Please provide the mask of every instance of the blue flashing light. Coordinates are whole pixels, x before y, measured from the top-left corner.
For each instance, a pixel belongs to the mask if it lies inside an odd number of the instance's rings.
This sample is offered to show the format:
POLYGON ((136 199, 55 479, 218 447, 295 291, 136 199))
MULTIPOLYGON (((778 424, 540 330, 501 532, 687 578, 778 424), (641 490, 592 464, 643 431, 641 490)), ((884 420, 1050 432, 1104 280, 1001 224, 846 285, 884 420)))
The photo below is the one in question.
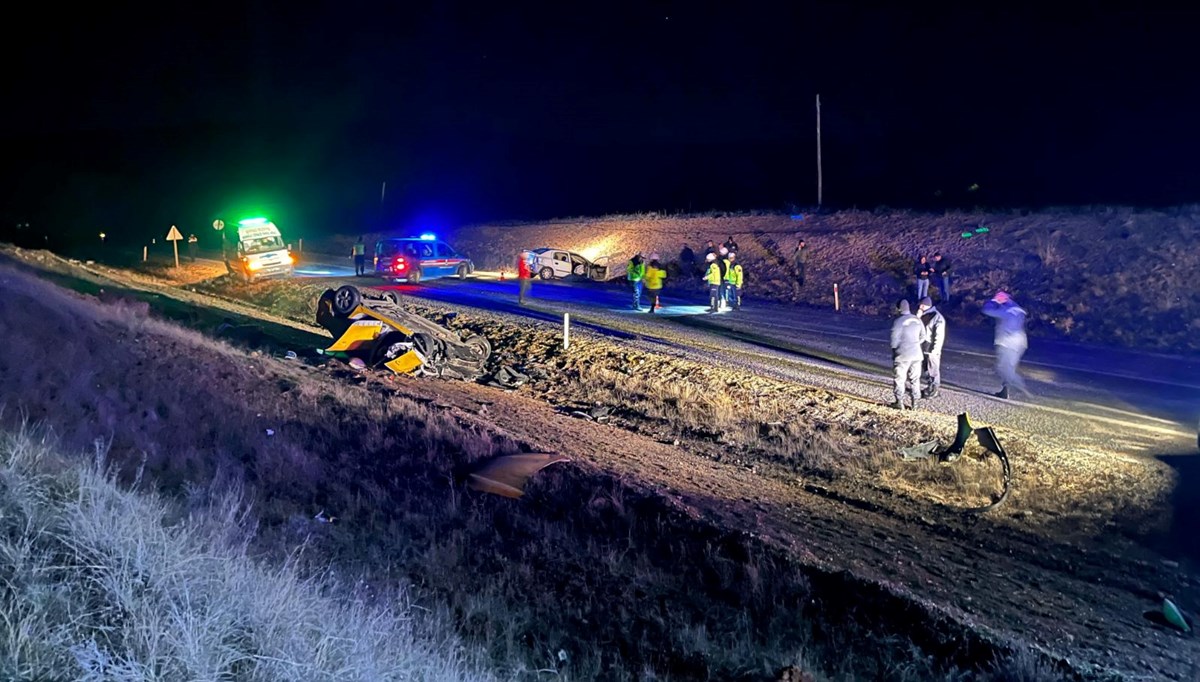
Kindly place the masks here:
POLYGON ((424 233, 419 236, 420 240, 431 241, 436 240, 436 235, 432 233, 424 233))
POLYGON ((256 218, 252 218, 241 220, 238 224, 245 227, 252 226, 259 226, 267 224, 269 221, 265 218, 260 217, 256 218))
POLYGON ((802 214, 793 214, 789 217, 794 221, 803 221, 806 215, 802 214))

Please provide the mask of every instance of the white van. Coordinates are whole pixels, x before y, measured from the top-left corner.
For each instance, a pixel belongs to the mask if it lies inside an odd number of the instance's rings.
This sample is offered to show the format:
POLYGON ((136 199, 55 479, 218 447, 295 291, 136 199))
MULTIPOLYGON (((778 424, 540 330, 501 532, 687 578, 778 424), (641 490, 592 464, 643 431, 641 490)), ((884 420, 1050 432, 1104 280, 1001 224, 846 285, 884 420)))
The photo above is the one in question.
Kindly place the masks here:
POLYGON ((274 223, 265 218, 252 218, 240 221, 235 228, 224 230, 223 255, 229 274, 246 282, 277 277, 292 277, 294 260, 282 239, 282 235, 274 223))

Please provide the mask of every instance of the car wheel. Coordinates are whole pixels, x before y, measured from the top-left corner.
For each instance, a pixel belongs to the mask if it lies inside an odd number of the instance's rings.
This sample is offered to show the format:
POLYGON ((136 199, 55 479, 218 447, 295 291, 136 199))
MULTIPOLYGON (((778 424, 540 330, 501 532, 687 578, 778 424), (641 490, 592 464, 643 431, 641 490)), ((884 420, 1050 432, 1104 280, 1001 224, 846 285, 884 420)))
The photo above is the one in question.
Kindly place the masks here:
POLYGON ((554 276, 553 270, 549 267, 543 267, 539 272, 539 277, 543 280, 551 280, 554 276))
POLYGON ((407 282, 411 284, 416 284, 420 282, 422 276, 420 268, 416 268, 409 273, 407 278, 407 282))
POLYGON ((333 308, 335 313, 344 316, 351 314, 361 303, 361 295, 357 288, 350 285, 344 285, 336 290, 333 300, 333 308))
POLYGON ((460 264, 457 270, 457 277, 461 280, 465 280, 468 275, 468 269, 466 264, 460 264))
POLYGON ((399 305, 400 301, 399 297, 396 293, 392 291, 384 292, 384 299, 395 305, 399 305))
POLYGON ((463 340, 463 344, 468 347, 479 361, 486 361, 491 354, 492 350, 489 342, 485 337, 478 335, 472 335, 463 340))

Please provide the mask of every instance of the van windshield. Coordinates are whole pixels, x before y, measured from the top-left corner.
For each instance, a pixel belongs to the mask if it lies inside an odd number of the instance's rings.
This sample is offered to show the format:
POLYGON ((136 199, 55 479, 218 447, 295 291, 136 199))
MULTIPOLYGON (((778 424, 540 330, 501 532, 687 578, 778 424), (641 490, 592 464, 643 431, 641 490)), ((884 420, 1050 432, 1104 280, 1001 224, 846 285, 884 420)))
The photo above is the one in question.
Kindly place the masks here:
POLYGON ((269 236, 261 238, 243 240, 242 245, 243 252, 246 254, 255 254, 283 249, 284 245, 280 236, 269 236))

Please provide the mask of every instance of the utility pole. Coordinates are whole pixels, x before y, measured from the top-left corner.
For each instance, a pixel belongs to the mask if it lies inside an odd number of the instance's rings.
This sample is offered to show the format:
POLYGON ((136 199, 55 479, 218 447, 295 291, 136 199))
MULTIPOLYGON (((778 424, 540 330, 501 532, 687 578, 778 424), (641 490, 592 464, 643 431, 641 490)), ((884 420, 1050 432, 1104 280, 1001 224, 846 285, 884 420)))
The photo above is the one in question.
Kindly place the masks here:
POLYGON ((816 96, 816 125, 817 147, 817 204, 819 209, 822 205, 823 193, 823 175, 821 145, 821 127, 820 104, 820 97, 818 93, 816 96))

